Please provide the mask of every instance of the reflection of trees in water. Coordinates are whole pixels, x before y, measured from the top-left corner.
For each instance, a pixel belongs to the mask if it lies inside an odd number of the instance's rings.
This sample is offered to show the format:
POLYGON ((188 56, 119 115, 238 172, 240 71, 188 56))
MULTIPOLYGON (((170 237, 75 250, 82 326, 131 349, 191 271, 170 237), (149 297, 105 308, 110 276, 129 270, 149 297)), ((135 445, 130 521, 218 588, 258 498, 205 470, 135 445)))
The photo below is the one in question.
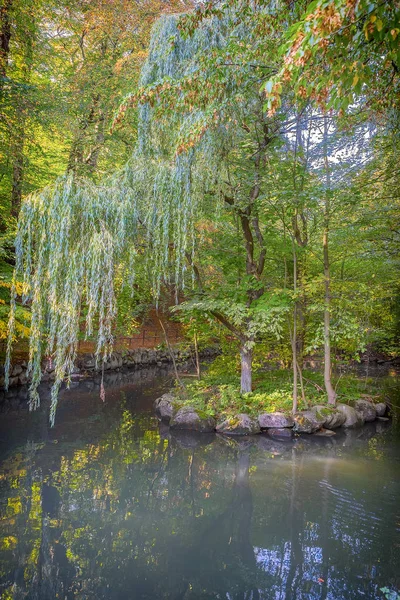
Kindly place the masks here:
MULTIPOLYGON (((379 488, 379 478, 374 484, 350 470, 351 461, 339 461, 343 445, 328 458, 311 461, 306 453, 289 448, 273 461, 265 453, 240 443, 228 444, 220 439, 208 444, 213 438, 186 436, 171 439, 148 427, 148 417, 134 417, 125 409, 116 428, 99 442, 68 447, 67 443, 30 447, 10 458, 0 490, 0 537, 6 541, 0 561, 0 588, 6 598, 47 600, 51 598, 124 599, 201 599, 222 597, 238 600, 297 600, 356 599, 361 595, 374 599, 377 586, 373 579, 380 569, 394 577, 396 556, 390 547, 395 538, 391 520, 384 517, 385 503, 380 514, 371 487, 379 488)), ((397 586, 399 582, 385 578, 380 584, 397 586)), ((381 481, 390 482, 388 474, 383 473, 381 481)))

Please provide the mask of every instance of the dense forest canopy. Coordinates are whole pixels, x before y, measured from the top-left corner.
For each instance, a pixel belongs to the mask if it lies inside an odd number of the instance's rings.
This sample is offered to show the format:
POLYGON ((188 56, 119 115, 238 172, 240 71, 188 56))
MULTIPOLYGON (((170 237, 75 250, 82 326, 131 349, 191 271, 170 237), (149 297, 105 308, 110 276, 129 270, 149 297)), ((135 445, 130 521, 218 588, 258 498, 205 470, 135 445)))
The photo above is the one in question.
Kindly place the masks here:
POLYGON ((111 351, 118 310, 128 315, 145 296, 157 303, 166 292, 176 294, 175 316, 201 335, 204 343, 217 334, 240 361, 241 393, 251 393, 253 367, 271 355, 293 368, 293 411, 303 388, 302 361, 310 353, 323 353, 326 397, 334 405, 337 392, 331 381, 331 356, 355 358, 371 347, 394 357, 399 349, 399 169, 399 63, 400 3, 357 0, 321 0, 293 2, 231 0, 192 7, 179 3, 81 2, 28 6, 15 0, 3 0, 1 42, 1 134, 6 152, 1 165, 0 195, 3 207, 2 242, 4 319, 10 305, 8 366, 13 339, 26 333, 30 336, 31 406, 37 406, 42 358, 51 357, 56 369, 51 416, 53 422, 59 386, 72 372, 82 329, 97 340, 97 356, 100 361, 111 351), (19 209, 14 275, 11 283, 14 252, 11 242, 19 209))

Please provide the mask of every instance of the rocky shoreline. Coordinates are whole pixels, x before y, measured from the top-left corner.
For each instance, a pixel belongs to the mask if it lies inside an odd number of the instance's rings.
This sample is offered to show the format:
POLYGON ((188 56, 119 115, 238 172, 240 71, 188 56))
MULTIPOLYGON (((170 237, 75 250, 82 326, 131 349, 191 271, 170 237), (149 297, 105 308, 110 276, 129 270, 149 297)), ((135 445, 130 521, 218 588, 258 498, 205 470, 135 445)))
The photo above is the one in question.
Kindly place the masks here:
MULTIPOLYGON (((140 348, 131 350, 114 351, 104 363, 104 371, 117 371, 123 368, 144 368, 154 366, 162 366, 172 363, 172 357, 167 349, 154 349, 140 348)), ((103 365, 100 360, 96 367, 96 358, 94 353, 80 355, 77 360, 75 367, 71 377, 77 379, 88 377, 103 370, 103 365)), ((13 363, 10 372, 9 387, 22 386, 30 382, 30 376, 27 375, 27 371, 28 363, 24 359, 23 361, 13 363)), ((46 382, 54 380, 55 376, 55 366, 51 361, 47 361, 42 367, 42 382, 46 382)), ((190 350, 173 349, 175 362, 182 364, 192 359, 193 354, 190 350)), ((211 347, 203 350, 199 353, 202 360, 212 359, 221 352, 218 347, 211 347)), ((0 376, 0 389, 4 389, 4 367, 1 367, 0 376)))
POLYGON ((280 412, 263 413, 254 418, 246 414, 238 414, 229 418, 215 418, 189 406, 180 406, 177 400, 172 393, 168 393, 155 400, 154 405, 155 412, 159 420, 168 425, 171 431, 193 431, 199 433, 210 433, 214 432, 231 436, 246 436, 266 433, 275 438, 290 439, 297 434, 314 434, 318 436, 333 436, 337 428, 352 429, 362 427, 365 423, 369 423, 377 420, 388 421, 388 405, 383 402, 374 403, 371 399, 360 399, 355 402, 354 406, 339 404, 334 407, 330 407, 319 405, 297 413, 293 415, 280 412))

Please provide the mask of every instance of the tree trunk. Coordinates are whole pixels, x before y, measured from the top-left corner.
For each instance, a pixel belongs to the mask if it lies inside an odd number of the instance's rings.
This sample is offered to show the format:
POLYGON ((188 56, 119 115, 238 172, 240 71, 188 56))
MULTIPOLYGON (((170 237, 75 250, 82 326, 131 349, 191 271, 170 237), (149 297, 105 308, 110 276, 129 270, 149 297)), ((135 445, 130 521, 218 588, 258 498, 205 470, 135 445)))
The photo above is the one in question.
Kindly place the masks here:
POLYGON ((201 370, 199 357, 198 346, 197 336, 197 332, 194 332, 194 346, 195 354, 196 372, 197 378, 200 379, 201 377, 201 370))
POLYGON ((323 243, 324 265, 325 296, 324 301, 324 381, 329 404, 335 405, 336 399, 336 393, 331 382, 331 357, 330 334, 330 269, 328 247, 328 229, 326 225, 324 230, 323 243))
MULTIPOLYGON (((24 93, 19 92, 15 113, 15 124, 12 133, 11 155, 12 159, 11 203, 11 215, 18 218, 21 205, 23 188, 25 160, 24 156, 26 135, 27 119, 27 114, 29 106, 29 102, 24 93)), ((24 65, 22 69, 24 84, 29 84, 31 80, 32 64, 34 53, 34 44, 35 40, 32 34, 27 33, 25 44, 25 57, 24 65)))
POLYGON ((297 359, 297 300, 296 296, 297 288, 297 258, 295 246, 293 240, 293 289, 295 297, 293 313, 293 324, 292 347, 293 378, 293 399, 292 410, 293 414, 297 412, 298 404, 298 382, 297 375, 298 377, 297 366, 298 366, 297 359))
POLYGON ((296 311, 297 317, 297 340, 296 344, 297 352, 297 362, 301 370, 303 368, 305 343, 306 327, 306 301, 303 276, 304 272, 304 259, 303 261, 301 255, 297 260, 297 288, 300 293, 297 299, 297 307, 296 311))
POLYGON ((97 171, 99 155, 101 150, 104 145, 105 139, 104 131, 105 123, 105 116, 101 110, 99 114, 95 129, 95 135, 94 144, 85 161, 88 166, 90 174, 93 174, 97 171))
POLYGON ((247 393, 252 391, 252 355, 253 351, 246 346, 246 344, 243 344, 240 351, 241 361, 241 393, 247 393))
POLYGON ((10 52, 11 27, 10 12, 12 5, 12 0, 6 0, 0 8, 0 90, 2 89, 7 72, 9 52, 10 52))
POLYGON ((106 117, 100 107, 101 96, 98 94, 93 98, 87 115, 82 116, 77 126, 73 141, 70 150, 67 170, 72 171, 78 175, 94 175, 97 169, 99 155, 105 142, 105 136, 104 131, 105 127, 106 117))
POLYGON ((328 119, 326 115, 324 118, 324 159, 326 179, 326 188, 324 208, 323 256, 324 270, 324 284, 325 289, 324 294, 324 382, 329 404, 335 405, 336 401, 336 393, 331 382, 331 356, 330 333, 330 273, 329 250, 329 235, 330 213, 330 177, 327 142, 328 136, 328 119))
POLYGON ((13 164, 12 171, 11 202, 11 215, 18 219, 18 217, 21 205, 24 173, 24 161, 25 131, 26 119, 24 107, 18 106, 16 113, 16 124, 11 152, 13 164))

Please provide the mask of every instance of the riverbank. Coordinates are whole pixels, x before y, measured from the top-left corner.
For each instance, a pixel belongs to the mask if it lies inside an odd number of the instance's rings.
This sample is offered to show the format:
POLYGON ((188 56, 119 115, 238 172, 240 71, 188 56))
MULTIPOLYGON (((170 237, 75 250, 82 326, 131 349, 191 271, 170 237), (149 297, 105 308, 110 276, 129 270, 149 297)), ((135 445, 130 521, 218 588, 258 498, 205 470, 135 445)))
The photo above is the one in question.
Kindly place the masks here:
POLYGON ((304 385, 303 393, 298 402, 298 410, 292 415, 292 383, 290 370, 270 370, 257 373, 253 393, 240 394, 235 377, 228 374, 221 374, 220 370, 214 368, 214 362, 202 380, 178 385, 167 394, 156 400, 154 407, 159 419, 169 424, 172 430, 190 430, 206 433, 214 431, 229 435, 253 435, 265 431, 276 437, 289 438, 300 433, 305 433, 329 436, 338 428, 356 428, 376 420, 388 420, 390 412, 390 404, 385 396, 385 390, 377 384, 377 379, 368 377, 358 377, 355 373, 336 376, 337 402, 336 407, 327 404, 322 375, 318 372, 304 371, 303 376, 304 385))
MULTIPOLYGON (((173 359, 178 364, 186 363, 194 358, 193 352, 189 349, 174 347, 172 351, 173 357, 168 349, 162 348, 147 348, 129 349, 112 352, 103 365, 100 360, 96 365, 96 357, 94 353, 87 353, 79 355, 71 379, 89 378, 99 372, 118 371, 124 368, 133 369, 153 367, 160 367, 173 363, 173 359)), ((10 372, 9 387, 23 386, 30 382, 30 377, 27 372, 28 362, 23 360, 13 362, 10 372)), ((42 366, 42 382, 52 381, 55 377, 55 365, 51 360, 47 360, 42 366)), ((219 347, 210 347, 202 350, 199 354, 202 360, 208 360, 217 356, 220 352, 219 347)), ((4 388, 4 368, 2 365, 0 373, 0 390, 4 388)))

